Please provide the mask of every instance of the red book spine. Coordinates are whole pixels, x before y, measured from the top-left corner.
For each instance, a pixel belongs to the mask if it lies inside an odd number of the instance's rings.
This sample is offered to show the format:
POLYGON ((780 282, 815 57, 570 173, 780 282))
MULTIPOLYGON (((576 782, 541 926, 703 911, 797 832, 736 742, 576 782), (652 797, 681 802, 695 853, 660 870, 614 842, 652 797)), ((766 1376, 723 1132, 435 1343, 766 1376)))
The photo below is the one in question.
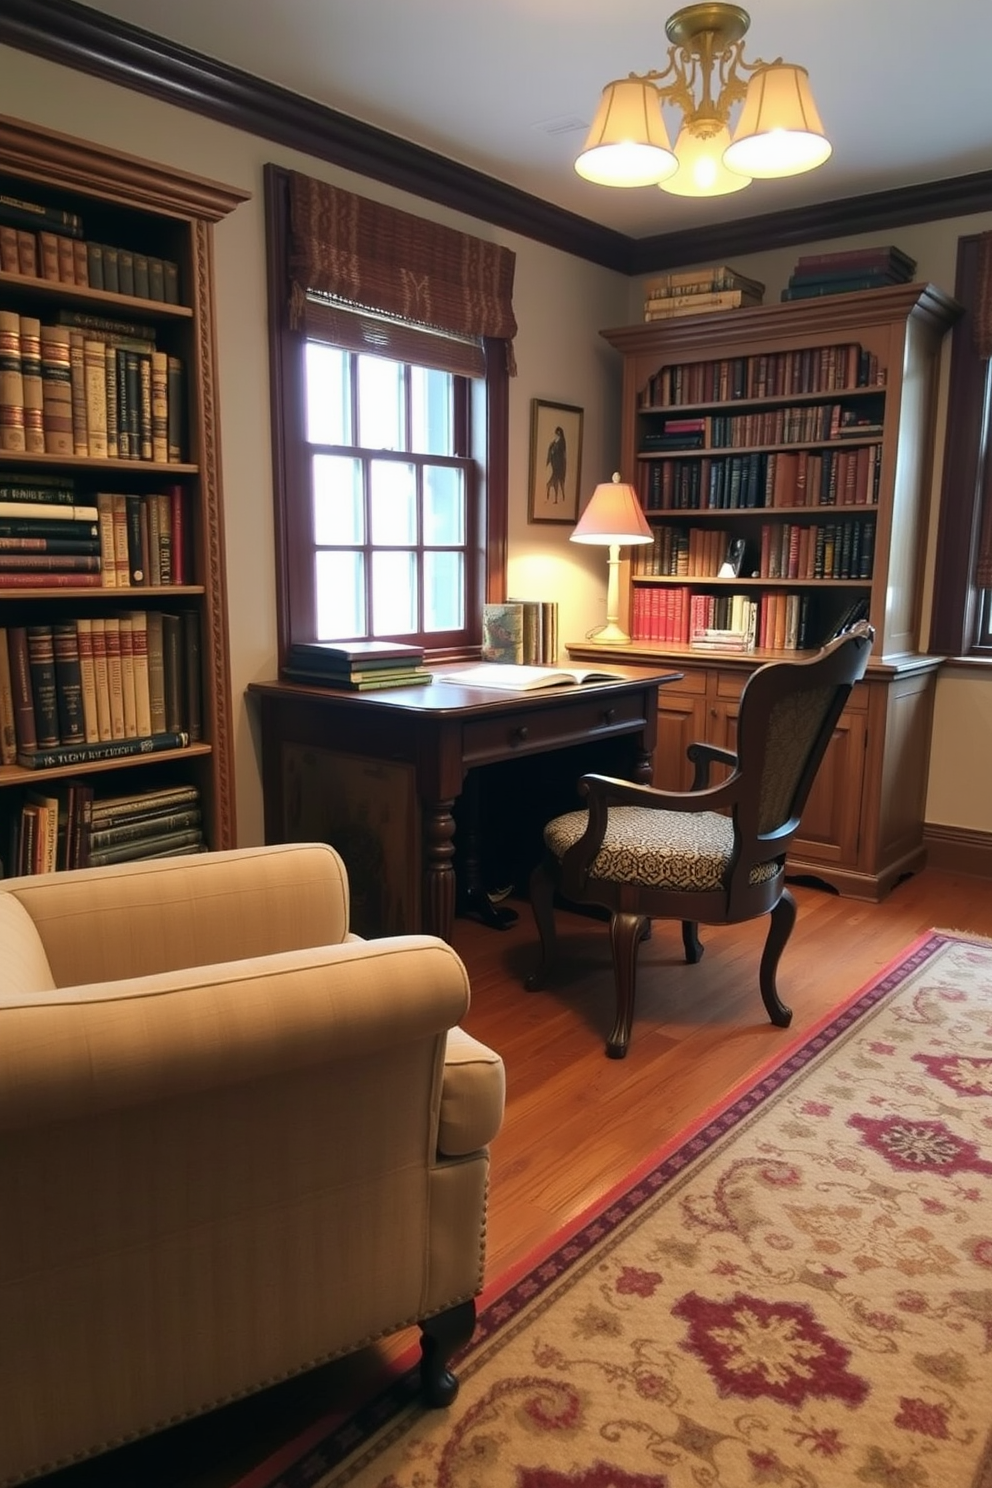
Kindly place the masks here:
POLYGON ((181 585, 189 582, 187 555, 187 535, 183 515, 182 487, 177 483, 170 487, 169 493, 171 514, 172 584, 181 585))

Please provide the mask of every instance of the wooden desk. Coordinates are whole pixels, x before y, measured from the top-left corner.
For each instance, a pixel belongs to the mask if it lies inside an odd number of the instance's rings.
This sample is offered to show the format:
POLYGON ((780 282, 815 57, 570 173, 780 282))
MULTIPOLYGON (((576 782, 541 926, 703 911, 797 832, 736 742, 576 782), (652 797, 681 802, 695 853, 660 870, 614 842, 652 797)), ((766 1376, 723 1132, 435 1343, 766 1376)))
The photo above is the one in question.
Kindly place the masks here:
MULTIPOLYGON (((329 840, 341 851, 356 889, 376 900, 363 908, 366 933, 401 933, 422 930, 450 941, 455 908, 454 807, 471 768, 590 743, 626 739, 632 747, 630 777, 649 784, 656 738, 659 686, 681 674, 609 664, 624 680, 514 694, 435 681, 431 685, 361 693, 284 682, 252 683, 247 690, 259 703, 266 841, 329 840)), ((435 667, 435 677, 457 667, 435 667)))

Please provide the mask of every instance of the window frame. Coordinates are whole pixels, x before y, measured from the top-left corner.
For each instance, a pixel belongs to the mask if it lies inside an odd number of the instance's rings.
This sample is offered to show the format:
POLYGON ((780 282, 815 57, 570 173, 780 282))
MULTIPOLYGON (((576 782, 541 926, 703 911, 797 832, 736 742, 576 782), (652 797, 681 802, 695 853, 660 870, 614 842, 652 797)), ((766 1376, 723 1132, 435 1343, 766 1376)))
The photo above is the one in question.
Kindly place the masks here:
POLYGON ((992 645, 982 644, 977 635, 984 591, 974 582, 983 506, 992 501, 992 366, 976 349, 973 324, 979 301, 979 233, 959 237, 954 295, 964 312, 953 330, 943 469, 941 483, 928 652, 992 663, 992 645))
MULTIPOLYGON (((272 437, 278 667, 281 675, 292 645, 316 639, 316 607, 313 534, 305 398, 305 330, 291 328, 289 316, 288 172, 269 164, 265 168, 265 192, 270 358, 270 406, 272 437)), ((427 659, 439 662, 480 656, 482 602, 505 599, 508 515, 509 373, 505 341, 488 337, 484 339, 485 377, 471 380, 468 453, 475 466, 474 497, 480 508, 475 552, 468 555, 473 572, 466 574, 466 594, 469 607, 465 638, 452 645, 424 646, 427 659)))

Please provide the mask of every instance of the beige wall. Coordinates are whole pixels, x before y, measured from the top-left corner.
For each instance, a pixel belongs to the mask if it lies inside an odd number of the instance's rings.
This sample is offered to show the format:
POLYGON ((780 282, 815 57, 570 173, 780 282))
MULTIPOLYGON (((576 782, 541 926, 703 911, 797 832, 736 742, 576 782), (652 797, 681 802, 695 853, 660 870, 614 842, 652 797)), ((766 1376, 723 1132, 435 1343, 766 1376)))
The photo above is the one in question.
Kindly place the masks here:
POLYGON ((615 355, 598 336, 598 329, 626 320, 627 278, 288 150, 198 116, 8 48, 0 47, 0 108, 7 114, 246 189, 253 196, 215 229, 220 418, 235 731, 238 838, 243 846, 262 842, 262 809, 257 745, 244 695, 247 683, 275 676, 276 631, 262 170, 269 160, 299 169, 509 246, 517 253, 514 304, 520 331, 516 344, 518 375, 511 381, 509 579, 511 594, 559 600, 562 639, 578 639, 605 616, 606 564, 602 551, 568 543, 569 527, 527 522, 530 410, 533 397, 583 407, 582 500, 616 464, 619 439, 619 389, 615 355))
MULTIPOLYGON (((928 823, 992 832, 992 791, 975 786, 985 778, 992 749, 992 668, 948 666, 941 669, 937 684, 926 814, 928 823)), ((953 294, 958 237, 992 229, 992 212, 937 222, 912 225, 881 233, 810 243, 799 249, 778 249, 734 258, 732 266, 766 285, 765 303, 777 302, 800 252, 834 251, 863 244, 894 243, 917 261, 917 277, 953 294)), ((943 345, 930 511, 930 527, 921 615, 923 645, 928 637, 933 561, 945 439, 953 426, 947 396, 951 338, 947 336, 943 345)), ((632 281, 626 311, 631 322, 640 319, 643 308, 643 280, 632 281)))
MULTIPOLYGON (((602 621, 605 612, 606 564, 602 550, 568 544, 568 527, 527 522, 530 400, 538 398, 580 406, 585 412, 581 499, 615 467, 619 449, 619 359, 598 335, 599 329, 640 319, 641 285, 611 272, 233 129, 0 45, 1 109, 10 115, 244 188, 253 195, 216 229, 219 395, 236 744, 238 835, 244 845, 262 841, 262 813, 257 748, 243 691, 249 682, 274 676, 276 640, 262 183, 262 169, 267 160, 285 164, 505 244, 517 253, 514 303, 520 330, 516 345, 519 374, 511 383, 509 589, 514 595, 558 599, 563 640, 576 640, 602 621)), ((992 746, 992 678, 980 670, 949 669, 938 684, 927 819, 935 823, 992 831, 992 797, 973 788, 992 746)), ((830 248, 891 239, 919 261, 919 276, 952 290, 957 236, 992 226, 992 213, 821 245, 830 248)), ((768 300, 776 299, 793 266, 796 249, 736 258, 734 266, 766 283, 768 300)), ((945 348, 934 490, 939 488, 946 405, 947 357, 945 348)))

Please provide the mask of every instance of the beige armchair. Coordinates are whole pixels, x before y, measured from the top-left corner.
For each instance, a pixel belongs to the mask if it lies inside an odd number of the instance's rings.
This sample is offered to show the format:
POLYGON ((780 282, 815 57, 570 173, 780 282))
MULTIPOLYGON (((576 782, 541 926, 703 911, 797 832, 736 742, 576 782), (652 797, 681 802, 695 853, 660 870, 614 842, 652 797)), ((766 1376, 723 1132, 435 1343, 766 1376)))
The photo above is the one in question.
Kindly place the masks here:
POLYGON ((483 1279, 489 1143, 501 1124, 505 1080, 500 1058, 456 1027, 470 1003, 466 971, 451 947, 430 936, 408 936, 365 942, 348 934, 348 887, 342 860, 325 844, 292 844, 0 881, 0 1484, 14 1484, 215 1406, 416 1323, 422 1330, 421 1382, 428 1402, 444 1405, 456 1392, 450 1356, 471 1334, 483 1279))

